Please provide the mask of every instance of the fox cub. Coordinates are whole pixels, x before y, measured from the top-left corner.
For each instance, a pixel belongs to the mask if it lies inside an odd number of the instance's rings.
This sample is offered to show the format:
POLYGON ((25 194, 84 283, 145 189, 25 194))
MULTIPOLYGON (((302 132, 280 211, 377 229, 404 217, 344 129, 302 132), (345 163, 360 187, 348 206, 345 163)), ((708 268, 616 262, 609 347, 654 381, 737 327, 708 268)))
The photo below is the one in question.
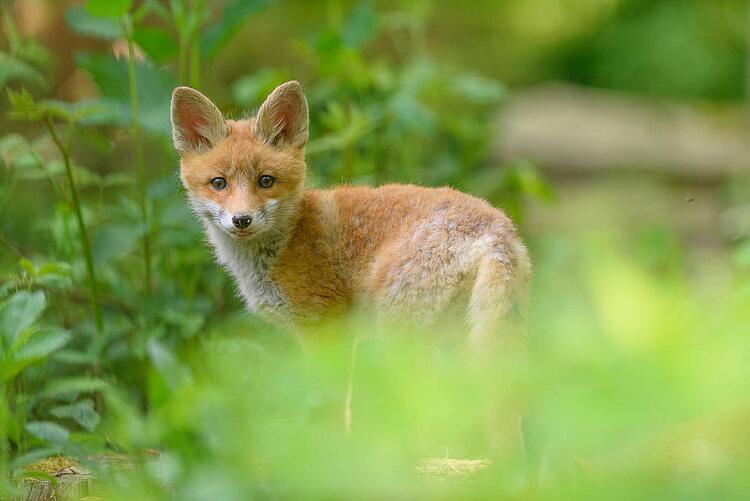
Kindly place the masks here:
POLYGON ((523 302, 531 268, 527 252, 508 217, 484 201, 447 188, 432 189, 409 185, 388 185, 377 188, 345 186, 329 190, 305 189, 305 147, 308 141, 308 105, 300 83, 292 80, 274 89, 253 119, 226 120, 216 106, 201 93, 189 87, 178 87, 172 95, 171 112, 174 145, 181 159, 180 174, 192 208, 203 224, 219 262, 226 267, 236 281, 248 308, 274 321, 300 328, 359 305, 372 309, 382 320, 393 319, 428 327, 456 298, 466 300, 466 319, 470 328, 470 341, 477 343, 501 328, 511 309, 523 302))

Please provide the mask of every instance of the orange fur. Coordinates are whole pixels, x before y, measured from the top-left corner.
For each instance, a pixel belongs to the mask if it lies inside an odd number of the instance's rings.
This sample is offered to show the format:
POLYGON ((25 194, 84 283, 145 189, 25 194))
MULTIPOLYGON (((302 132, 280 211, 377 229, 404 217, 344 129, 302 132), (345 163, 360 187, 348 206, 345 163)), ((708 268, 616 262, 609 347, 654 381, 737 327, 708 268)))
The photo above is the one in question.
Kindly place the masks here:
POLYGON ((488 332, 497 330, 514 304, 522 303, 531 271, 528 256, 509 217, 484 201, 448 188, 432 189, 409 185, 389 185, 376 188, 347 186, 329 190, 305 190, 304 146, 307 139, 307 107, 300 86, 294 82, 278 87, 263 106, 263 129, 254 119, 233 121, 220 118, 208 100, 192 89, 178 88, 173 99, 173 123, 176 145, 181 154, 181 178, 196 212, 201 217, 220 262, 233 274, 250 309, 286 323, 305 325, 362 304, 372 308, 382 317, 406 319, 427 326, 458 296, 467 297, 467 318, 472 328, 471 342, 482 342, 488 332), (234 214, 248 214, 253 220, 247 231, 234 229, 228 222, 234 214), (218 191, 209 184, 215 176, 227 179, 227 187, 218 191), (267 174, 276 180, 271 188, 260 187, 258 179, 267 174))

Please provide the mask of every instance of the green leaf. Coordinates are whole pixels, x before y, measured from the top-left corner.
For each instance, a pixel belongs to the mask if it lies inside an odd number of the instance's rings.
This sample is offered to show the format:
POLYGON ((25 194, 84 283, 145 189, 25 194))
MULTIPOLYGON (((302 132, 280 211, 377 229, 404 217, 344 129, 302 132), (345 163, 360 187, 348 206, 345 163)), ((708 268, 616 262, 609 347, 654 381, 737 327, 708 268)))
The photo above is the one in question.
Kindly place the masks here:
POLYGON ((0 308, 0 328, 2 328, 2 334, 6 347, 11 346, 19 335, 31 327, 40 317, 46 306, 46 299, 44 293, 40 291, 34 292, 21 291, 16 293, 6 302, 0 308))
POLYGON ((341 34, 341 39, 348 47, 355 48, 361 47, 371 39, 375 34, 377 30, 376 20, 372 1, 361 1, 354 9, 350 17, 346 22, 341 34))
POLYGON ((276 69, 269 68, 265 68, 253 73, 241 77, 232 85, 232 94, 235 101, 242 106, 258 106, 267 95, 278 85, 287 80, 287 74, 276 69))
POLYGON ((76 422, 89 432, 93 432, 100 421, 100 416, 94 409, 94 404, 92 400, 88 399, 84 399, 73 404, 57 406, 50 409, 50 413, 54 416, 60 418, 69 418, 76 422))
POLYGON ((30 434, 43 441, 53 445, 61 445, 67 442, 70 434, 67 429, 56 423, 45 421, 31 421, 26 424, 25 428, 30 434))
POLYGON ((150 359, 159 374, 170 388, 174 388, 178 383, 189 376, 189 371, 186 367, 182 366, 172 352, 155 338, 150 338, 147 343, 147 348, 150 359))
POLYGON ((63 397, 73 395, 77 396, 82 393, 90 393, 102 390, 110 386, 104 381, 96 378, 80 377, 74 377, 70 378, 62 378, 51 381, 39 396, 48 398, 55 397, 63 397))
POLYGON ((735 262, 740 268, 745 270, 750 269, 750 242, 745 242, 738 246, 734 253, 733 257, 735 262))
MULTIPOLYGON (((78 65, 91 74, 102 94, 102 101, 107 102, 109 116, 116 117, 120 125, 128 126, 131 121, 130 96, 127 65, 126 61, 119 61, 110 56, 104 55, 78 54, 76 60, 78 65)), ((171 130, 169 118, 169 106, 171 93, 175 83, 167 72, 160 71, 152 66, 137 63, 136 72, 140 110, 139 123, 146 130, 168 136, 171 130)))
POLYGON ((0 52, 0 88, 5 86, 10 82, 20 82, 31 85, 44 90, 48 85, 48 81, 42 72, 27 62, 19 58, 11 56, 5 52, 0 52))
POLYGON ((110 225, 104 226, 98 230, 94 238, 92 252, 96 264, 103 264, 131 252, 138 244, 139 240, 142 235, 142 229, 137 225, 130 224, 126 225, 110 225))
POLYGON ((14 470, 41 460, 55 455, 59 453, 59 448, 36 448, 24 454, 15 458, 10 464, 10 468, 14 470))
POLYGON ((550 201, 554 199, 554 194, 550 186, 545 180, 541 171, 533 162, 521 159, 513 162, 506 166, 506 183, 508 189, 517 194, 531 197, 543 201, 550 201))
POLYGON ((201 56, 209 59, 215 57, 224 46, 239 29, 249 16, 258 12, 273 3, 274 0, 230 0, 224 8, 221 17, 212 25, 205 29, 199 41, 201 56))
POLYGON ((54 360, 61 363, 71 365, 92 365, 96 363, 98 359, 95 354, 94 354, 66 349, 57 351, 53 356, 54 360))
POLYGON ((20 361, 31 363, 38 360, 43 359, 69 342, 72 336, 67 330, 57 329, 35 332, 31 338, 16 353, 15 358, 20 361))
POLYGON ((18 120, 37 121, 44 117, 44 111, 43 106, 36 102, 29 92, 24 88, 19 91, 15 91, 8 89, 7 94, 10 105, 10 109, 8 115, 11 119, 18 120))
POLYGON ((118 17, 124 15, 130 10, 132 4, 132 0, 87 0, 86 5, 86 10, 91 14, 95 16, 108 17, 118 17))
POLYGON ((27 331, 27 334, 19 336, 14 344, 10 348, 7 355, 4 359, 0 359, 0 370, 3 380, 8 381, 13 378, 28 366, 34 363, 44 359, 67 343, 71 337, 70 333, 61 329, 53 329, 53 330, 37 332, 33 331, 27 331))
POLYGON ((505 95, 505 88, 497 81, 474 74, 464 74, 454 79, 453 84, 453 89, 467 98, 474 102, 485 104, 497 103, 503 99, 505 95))
POLYGON ((165 23, 171 23, 172 15, 166 5, 159 0, 145 0, 134 15, 134 19, 137 25, 139 17, 148 14, 154 14, 165 23))
POLYGON ((31 164, 39 164, 28 141, 21 135, 17 133, 10 133, 0 139, 0 159, 5 166, 9 168, 17 164, 21 165, 25 167, 31 164))
POLYGON ((80 34, 108 40, 112 40, 124 37, 124 31, 122 23, 118 20, 104 17, 100 17, 93 15, 86 9, 80 6, 73 6, 66 11, 65 18, 69 26, 75 31, 80 34))
POLYGON ((155 26, 149 26, 147 27, 136 27, 134 34, 134 40, 150 57, 155 62, 162 64, 175 58, 178 53, 178 47, 173 34, 161 27, 155 26))
POLYGON ((67 120, 76 122, 88 117, 95 116, 101 113, 103 106, 101 102, 97 100, 85 100, 72 103, 58 100, 46 100, 41 102, 45 107, 48 113, 54 116, 63 117, 67 120))
POLYGON ((38 121, 48 117, 57 120, 72 122, 78 121, 91 115, 98 113, 101 106, 98 101, 82 101, 74 103, 70 103, 58 100, 35 100, 25 88, 18 92, 8 89, 8 97, 11 105, 11 109, 9 115, 12 119, 16 119, 32 121, 38 121))

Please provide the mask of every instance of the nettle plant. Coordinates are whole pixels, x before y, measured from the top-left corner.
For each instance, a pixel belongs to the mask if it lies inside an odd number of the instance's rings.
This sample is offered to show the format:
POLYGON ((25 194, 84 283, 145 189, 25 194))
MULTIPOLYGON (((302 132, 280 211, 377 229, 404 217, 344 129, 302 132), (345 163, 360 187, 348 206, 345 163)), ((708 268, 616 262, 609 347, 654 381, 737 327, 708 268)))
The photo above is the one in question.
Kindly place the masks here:
POLYGON ((0 464, 14 470, 37 458, 60 452, 79 456, 87 450, 81 443, 105 445, 95 432, 102 407, 99 392, 110 379, 128 385, 142 400, 146 395, 145 373, 157 354, 169 353, 180 339, 193 336, 203 327, 205 316, 221 307, 226 287, 214 271, 207 253, 198 245, 199 235, 176 189, 167 139, 169 95, 177 80, 196 85, 201 65, 212 59, 245 18, 270 2, 227 2, 219 14, 205 1, 142 2, 134 11, 130 1, 88 1, 85 6, 71 6, 65 17, 75 31, 126 47, 123 60, 108 54, 77 54, 77 65, 89 73, 99 88, 99 97, 74 103, 40 97, 51 87, 45 76, 50 70, 48 52, 32 40, 19 37, 10 17, 3 15, 9 47, 0 56, 8 64, 0 72, 0 82, 10 103, 9 119, 26 122, 24 135, 13 131, 0 138, 0 166, 4 170, 3 205, 21 188, 31 184, 53 196, 52 212, 38 218, 28 215, 44 233, 49 246, 33 253, 9 243, 19 257, 19 271, 2 279, 2 328, 0 347, 0 373, 3 390, 0 411, 0 464), (145 150, 152 153, 157 169, 146 169, 145 150), (155 65, 173 64, 179 78, 155 65), (125 155, 112 155, 112 146, 128 151, 125 155), (180 41, 173 52, 165 39, 180 41), (107 169, 97 168, 97 159, 107 164, 107 169))
MULTIPOLYGON (((62 263, 49 262, 37 266, 25 259, 21 261, 21 271, 8 279, 0 290, 0 422, 0 470, 5 471, 16 471, 31 462, 50 455, 62 453, 81 456, 92 450, 92 435, 100 420, 92 395, 106 387, 106 383, 80 370, 76 376, 70 376, 69 366, 78 366, 86 356, 79 351, 67 348, 73 338, 73 333, 59 325, 50 314, 50 298, 68 292, 72 286, 70 267, 62 263)), ((3 491, 4 477, 0 482, 0 495, 3 491)))

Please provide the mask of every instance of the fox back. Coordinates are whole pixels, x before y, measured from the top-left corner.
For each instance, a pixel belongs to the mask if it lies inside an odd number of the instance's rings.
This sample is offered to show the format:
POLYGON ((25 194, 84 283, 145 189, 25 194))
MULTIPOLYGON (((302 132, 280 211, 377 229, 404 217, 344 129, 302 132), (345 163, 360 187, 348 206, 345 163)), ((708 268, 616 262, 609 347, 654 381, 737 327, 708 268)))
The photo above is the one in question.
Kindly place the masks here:
POLYGON ((180 174, 194 212, 202 222, 219 262, 232 274, 249 309, 285 325, 300 326, 312 324, 360 305, 375 311, 380 318, 429 327, 452 302, 464 297, 471 340, 475 345, 491 338, 506 322, 512 310, 523 309, 531 268, 528 254, 509 218, 486 202, 448 188, 432 189, 409 185, 388 185, 377 188, 343 186, 332 190, 305 190, 306 163, 304 150, 308 140, 308 106, 301 86, 296 82, 288 82, 274 89, 253 118, 235 121, 225 119, 215 105, 198 91, 185 87, 175 89, 172 101, 173 141, 181 159, 180 174))

